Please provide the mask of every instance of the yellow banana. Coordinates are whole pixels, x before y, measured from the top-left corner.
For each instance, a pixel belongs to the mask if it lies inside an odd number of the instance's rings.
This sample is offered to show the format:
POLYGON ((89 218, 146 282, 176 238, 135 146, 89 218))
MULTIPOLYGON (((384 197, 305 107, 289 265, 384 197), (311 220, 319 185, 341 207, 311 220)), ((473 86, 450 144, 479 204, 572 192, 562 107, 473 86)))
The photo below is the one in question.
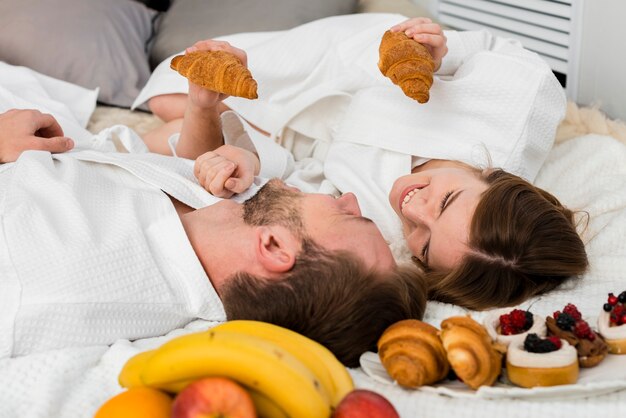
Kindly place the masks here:
POLYGON ((246 388, 251 397, 255 407, 257 414, 259 418, 290 418, 290 416, 278 405, 272 400, 268 398, 261 393, 249 388, 246 388))
POLYGON ((315 373, 321 383, 331 395, 331 406, 336 407, 346 394, 354 389, 352 378, 345 367, 327 348, 313 340, 286 328, 265 322, 249 320, 232 320, 216 326, 212 330, 223 330, 251 335, 268 340, 278 345, 296 357, 306 366, 315 373))
POLYGON ((145 386, 160 388, 172 383, 200 378, 207 376, 221 376, 229 378, 257 391, 273 401, 290 416, 301 418, 312 418, 329 417, 331 412, 329 395, 312 372, 290 353, 275 344, 263 339, 249 335, 224 331, 211 330, 201 333, 178 337, 178 344, 166 343, 149 358, 141 374, 141 379, 145 386))
POLYGON ((143 382, 141 380, 141 374, 148 360, 156 350, 149 350, 147 351, 139 353, 127 360, 118 377, 119 384, 123 387, 128 388, 143 386, 143 382))

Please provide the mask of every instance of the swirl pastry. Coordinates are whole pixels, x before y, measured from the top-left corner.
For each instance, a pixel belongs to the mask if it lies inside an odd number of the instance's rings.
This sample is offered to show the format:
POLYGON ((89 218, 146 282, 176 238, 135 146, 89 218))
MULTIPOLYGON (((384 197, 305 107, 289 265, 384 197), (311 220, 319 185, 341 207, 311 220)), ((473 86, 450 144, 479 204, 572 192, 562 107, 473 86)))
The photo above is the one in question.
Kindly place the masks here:
POLYGON ((379 60, 378 65, 383 75, 391 79, 393 83, 401 87, 405 95, 416 100, 420 103, 426 103, 429 99, 429 90, 433 84, 434 61, 425 46, 406 36, 404 32, 396 32, 386 31, 383 36, 379 48, 379 60))
POLYGON ((409 319, 397 322, 386 329, 377 344, 380 360, 390 376, 399 384, 405 387, 413 388, 434 383, 446 377, 449 371, 449 366, 443 346, 439 336, 439 331, 433 326, 418 320, 409 319))
POLYGON ((170 66, 192 82, 207 89, 229 95, 253 99, 257 99, 257 83, 253 78, 250 72, 235 55, 222 51, 198 51, 176 56, 171 60, 170 66))
POLYGON ((492 385, 500 374, 502 366, 502 353, 503 347, 494 345, 486 330, 476 321, 468 317, 451 317, 444 320, 441 324, 441 338, 447 354, 447 358, 456 375, 466 384, 473 389, 486 385, 492 385))

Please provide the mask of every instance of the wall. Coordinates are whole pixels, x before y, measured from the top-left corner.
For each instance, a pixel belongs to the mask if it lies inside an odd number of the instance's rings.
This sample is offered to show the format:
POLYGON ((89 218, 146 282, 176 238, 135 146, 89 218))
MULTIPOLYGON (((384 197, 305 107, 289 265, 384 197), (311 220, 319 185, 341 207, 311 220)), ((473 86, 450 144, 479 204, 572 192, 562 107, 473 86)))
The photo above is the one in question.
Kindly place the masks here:
POLYGON ((580 50, 576 102, 583 105, 599 104, 601 109, 611 117, 626 121, 626 26, 624 22, 626 15, 626 0, 585 0, 582 6, 582 26, 580 36, 580 50))

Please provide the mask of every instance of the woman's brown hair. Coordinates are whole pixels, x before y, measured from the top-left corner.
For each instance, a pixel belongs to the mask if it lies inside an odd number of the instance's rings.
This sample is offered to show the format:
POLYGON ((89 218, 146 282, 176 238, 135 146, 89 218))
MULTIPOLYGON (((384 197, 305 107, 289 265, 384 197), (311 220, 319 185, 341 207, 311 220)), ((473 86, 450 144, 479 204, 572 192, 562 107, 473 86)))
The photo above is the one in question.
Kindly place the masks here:
POLYGON ((552 290, 569 278, 583 273, 589 265, 584 245, 576 229, 573 212, 564 207, 555 196, 510 173, 497 169, 488 172, 485 178, 488 188, 483 194, 478 204, 470 226, 468 246, 470 250, 459 266, 451 272, 445 273, 426 270, 425 274, 429 285, 429 298, 474 309, 516 305, 530 297, 552 290))

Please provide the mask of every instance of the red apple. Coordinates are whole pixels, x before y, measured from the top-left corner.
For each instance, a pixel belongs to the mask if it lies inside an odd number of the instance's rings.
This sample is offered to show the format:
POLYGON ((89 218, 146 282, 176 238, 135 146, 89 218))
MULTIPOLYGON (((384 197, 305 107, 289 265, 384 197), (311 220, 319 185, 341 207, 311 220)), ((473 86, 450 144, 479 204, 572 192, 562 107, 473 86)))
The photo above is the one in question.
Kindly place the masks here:
POLYGON ((383 396, 373 391, 362 389, 357 389, 347 394, 341 401, 333 414, 333 418, 399 418, 399 415, 393 405, 383 396))
POLYGON ((218 377, 211 377, 198 380, 190 384, 178 394, 174 401, 172 409, 172 418, 197 418, 209 416, 211 414, 221 417, 228 418, 256 418, 257 416, 251 397, 245 389, 230 379, 218 377))

